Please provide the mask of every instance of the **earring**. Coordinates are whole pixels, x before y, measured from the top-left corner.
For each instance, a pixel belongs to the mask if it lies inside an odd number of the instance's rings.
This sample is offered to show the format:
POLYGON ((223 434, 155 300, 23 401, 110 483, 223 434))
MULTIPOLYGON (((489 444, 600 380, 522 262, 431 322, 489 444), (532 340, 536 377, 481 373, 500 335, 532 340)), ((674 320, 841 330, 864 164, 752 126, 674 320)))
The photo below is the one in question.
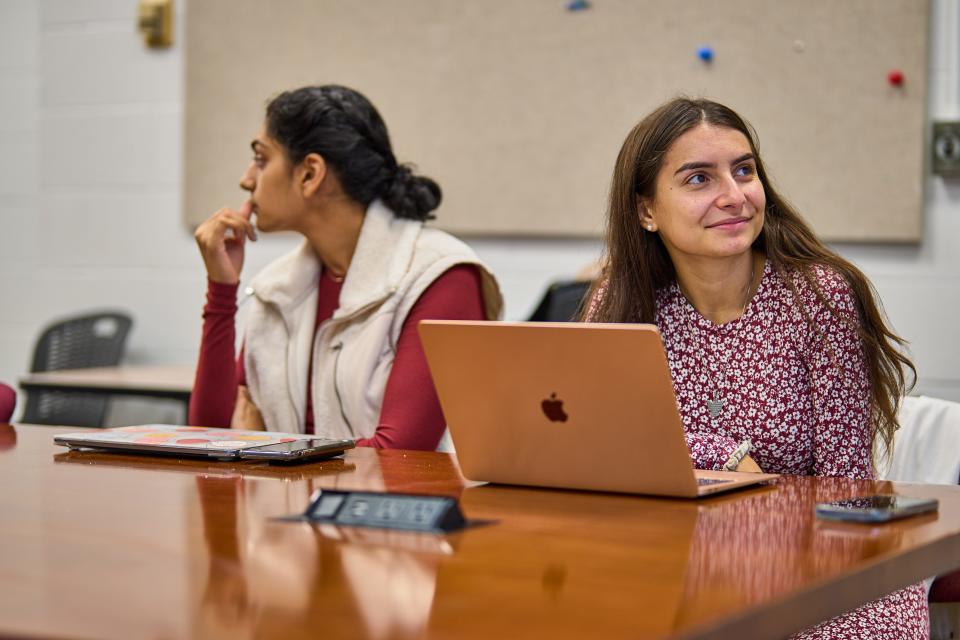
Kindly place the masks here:
POLYGON ((652 224, 647 224, 646 227, 647 230, 651 232, 655 231, 654 230, 654 225, 652 224))

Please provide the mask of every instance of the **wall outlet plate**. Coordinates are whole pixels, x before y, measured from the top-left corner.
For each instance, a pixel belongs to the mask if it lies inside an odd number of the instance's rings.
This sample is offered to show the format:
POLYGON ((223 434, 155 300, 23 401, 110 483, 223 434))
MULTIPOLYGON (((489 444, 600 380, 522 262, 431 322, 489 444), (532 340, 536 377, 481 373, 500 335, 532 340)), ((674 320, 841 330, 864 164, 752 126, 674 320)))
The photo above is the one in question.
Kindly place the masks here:
POLYGON ((949 177, 960 177, 960 121, 940 121, 933 124, 932 149, 932 170, 934 174, 949 177))

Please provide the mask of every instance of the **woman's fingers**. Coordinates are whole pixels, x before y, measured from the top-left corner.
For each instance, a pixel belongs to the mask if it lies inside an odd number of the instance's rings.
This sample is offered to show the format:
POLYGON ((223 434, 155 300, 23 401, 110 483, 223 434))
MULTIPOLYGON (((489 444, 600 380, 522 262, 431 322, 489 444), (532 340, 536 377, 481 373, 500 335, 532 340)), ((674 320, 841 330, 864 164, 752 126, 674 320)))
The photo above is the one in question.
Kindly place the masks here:
POLYGON ((252 200, 248 199, 241 206, 238 213, 247 223, 247 227, 246 234, 248 238, 253 241, 257 241, 257 236, 255 226, 250 221, 253 211, 253 205, 252 200))
POLYGON ((198 227, 195 232, 195 238, 201 253, 209 277, 216 282, 234 283, 238 282, 243 263, 244 243, 247 238, 256 239, 254 228, 249 219, 252 212, 252 207, 248 200, 238 211, 227 208, 220 209, 198 227))
POLYGON ((195 238, 202 249, 218 249, 226 240, 233 239, 242 241, 246 236, 255 241, 256 235, 253 226, 249 221, 250 209, 245 205, 239 212, 228 208, 223 208, 219 210, 197 228, 195 238), (241 210, 247 208, 246 214, 241 210))

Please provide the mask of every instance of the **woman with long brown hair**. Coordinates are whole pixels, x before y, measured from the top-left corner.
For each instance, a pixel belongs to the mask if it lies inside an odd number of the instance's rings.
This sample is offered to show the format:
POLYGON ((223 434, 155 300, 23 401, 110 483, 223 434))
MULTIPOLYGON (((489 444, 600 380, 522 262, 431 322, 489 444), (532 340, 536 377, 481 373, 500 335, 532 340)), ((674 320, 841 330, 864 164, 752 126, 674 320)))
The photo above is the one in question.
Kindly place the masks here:
MULTIPOLYGON (((774 189, 761 160, 752 128, 735 111, 713 101, 679 98, 660 106, 632 129, 619 152, 610 191, 605 265, 583 317, 590 322, 649 322, 658 325, 666 350, 691 455, 697 467, 862 478, 874 477, 874 451, 888 455, 897 425, 897 408, 915 368, 899 349, 905 344, 886 325, 870 283, 858 269, 822 244, 794 208, 774 189)), ((917 584, 804 632, 803 638, 860 638, 869 630, 869 637, 924 638, 929 636, 926 594, 917 584)))

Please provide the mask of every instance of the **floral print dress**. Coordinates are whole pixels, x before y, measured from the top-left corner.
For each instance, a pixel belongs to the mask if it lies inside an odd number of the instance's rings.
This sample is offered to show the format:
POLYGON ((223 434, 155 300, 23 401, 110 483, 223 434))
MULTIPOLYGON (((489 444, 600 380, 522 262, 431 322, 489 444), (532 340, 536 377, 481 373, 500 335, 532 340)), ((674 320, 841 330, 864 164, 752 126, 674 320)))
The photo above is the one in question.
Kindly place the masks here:
MULTIPOLYGON (((849 285, 840 275, 822 266, 811 270, 820 292, 837 313, 832 313, 800 273, 778 274, 767 260, 758 289, 738 319, 718 326, 701 315, 687 300, 675 282, 657 292, 655 322, 663 338, 690 453, 697 468, 720 469, 742 440, 751 440, 751 456, 765 472, 872 479, 871 401, 869 376, 857 327, 859 320, 858 304, 849 285)), ((930 637, 926 591, 921 583, 881 598, 796 635, 804 640, 847 639, 914 640, 930 637)), ((590 308, 591 316, 604 292, 601 287, 590 308)))

